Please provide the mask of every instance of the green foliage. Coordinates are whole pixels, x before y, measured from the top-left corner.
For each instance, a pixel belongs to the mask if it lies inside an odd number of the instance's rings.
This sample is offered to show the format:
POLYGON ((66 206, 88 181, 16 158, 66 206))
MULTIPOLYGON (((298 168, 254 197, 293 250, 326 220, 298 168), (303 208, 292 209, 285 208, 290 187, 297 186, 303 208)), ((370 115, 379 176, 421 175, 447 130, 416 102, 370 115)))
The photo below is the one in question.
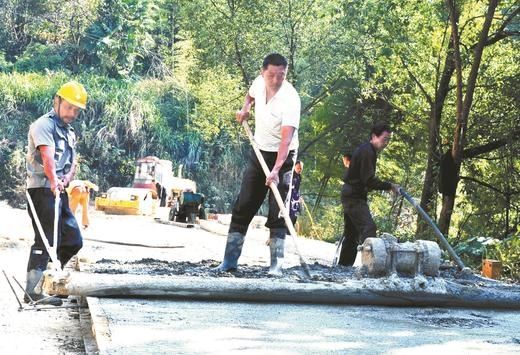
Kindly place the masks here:
POLYGON ((520 279, 520 238, 517 231, 516 233, 503 240, 495 238, 473 236, 457 244, 454 249, 463 259, 468 265, 476 269, 480 269, 482 264, 482 259, 494 259, 500 261, 502 264, 504 276, 516 280, 520 279))
POLYGON ((191 123, 193 127, 202 137, 206 142, 210 142, 223 131, 228 132, 236 130, 236 126, 234 118, 237 107, 237 103, 241 101, 243 95, 242 90, 239 90, 240 84, 240 79, 231 75, 225 73, 222 67, 218 67, 212 70, 199 71, 200 79, 193 83, 191 92, 196 97, 196 110, 191 118, 191 123))
POLYGON ((58 70, 62 67, 66 59, 67 52, 66 54, 58 47, 50 45, 44 45, 39 43, 35 43, 29 45, 23 55, 19 57, 14 65, 14 69, 19 72, 41 72, 51 70, 53 71, 58 70))
POLYGON ((493 238, 485 237, 473 236, 461 242, 454 246, 455 251, 464 261, 469 266, 475 268, 479 268, 486 250, 486 246, 494 244, 497 240, 493 238))
POLYGON ((2 167, 0 170, 0 179, 3 181, 9 181, 0 192, 0 199, 7 200, 10 205, 20 208, 25 205, 25 155, 23 147, 19 145, 18 146, 4 139, 5 140, 0 140, 0 164, 2 167))
POLYGON ((502 264, 503 270, 503 275, 516 280, 520 280, 520 235, 517 230, 515 234, 501 241, 498 241, 486 247, 485 252, 486 258, 499 260, 502 264))
POLYGON ((300 226, 300 234, 310 238, 317 239, 333 243, 341 238, 343 231, 343 210, 341 204, 329 207, 319 215, 312 216, 312 211, 302 211, 302 214, 298 218, 297 222, 300 226))
POLYGON ((2 51, 0 51, 0 72, 10 72, 12 69, 12 63, 8 62, 5 58, 5 53, 2 51))
POLYGON ((152 1, 140 0, 105 0, 99 5, 97 19, 88 30, 87 47, 92 49, 95 54, 95 63, 101 66, 102 70, 112 77, 126 77, 136 74, 141 74, 146 69, 144 60, 155 45, 151 33, 154 29, 154 19, 157 15, 158 7, 152 1))

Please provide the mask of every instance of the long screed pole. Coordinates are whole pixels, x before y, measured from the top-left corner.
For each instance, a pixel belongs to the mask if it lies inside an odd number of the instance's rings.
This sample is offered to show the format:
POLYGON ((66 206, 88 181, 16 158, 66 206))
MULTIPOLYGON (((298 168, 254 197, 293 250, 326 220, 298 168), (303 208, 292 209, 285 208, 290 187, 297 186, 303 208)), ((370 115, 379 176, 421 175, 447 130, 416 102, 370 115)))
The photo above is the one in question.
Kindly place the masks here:
MULTIPOLYGON (((299 250, 297 243, 296 236, 297 234, 291 221, 287 210, 282 199, 276 184, 271 182, 269 186, 273 194, 283 216, 286 225, 288 229, 291 236, 292 236, 296 251, 299 257, 300 263, 306 276, 309 278, 311 278, 310 270, 307 264, 304 260, 299 250)), ((247 120, 243 120, 242 125, 249 139, 255 153, 261 165, 263 170, 266 177, 270 175, 270 171, 260 151, 254 138, 251 130, 247 120)))

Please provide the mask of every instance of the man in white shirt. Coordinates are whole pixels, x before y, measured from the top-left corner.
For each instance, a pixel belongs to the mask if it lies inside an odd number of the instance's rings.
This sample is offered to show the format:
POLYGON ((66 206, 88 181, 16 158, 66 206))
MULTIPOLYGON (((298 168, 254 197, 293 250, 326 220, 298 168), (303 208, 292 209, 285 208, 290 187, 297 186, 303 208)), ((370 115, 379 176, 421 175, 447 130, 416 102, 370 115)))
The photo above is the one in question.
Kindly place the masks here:
POLYGON ((264 58, 261 74, 255 79, 246 95, 243 107, 235 116, 239 123, 249 118, 251 107, 255 105, 255 139, 270 170, 270 175, 266 177, 253 150, 251 150, 248 161, 248 165, 244 174, 239 195, 233 207, 231 222, 223 262, 214 270, 225 272, 237 269, 238 260, 249 224, 263 202, 269 190, 269 212, 266 225, 270 230, 270 240, 271 262, 269 273, 275 275, 281 275, 284 252, 284 245, 287 229, 275 199, 268 187, 271 182, 276 183, 283 200, 286 198, 291 181, 291 177, 299 143, 297 131, 299 126, 301 105, 299 95, 291 84, 286 81, 287 69, 287 61, 281 54, 273 53, 264 58))

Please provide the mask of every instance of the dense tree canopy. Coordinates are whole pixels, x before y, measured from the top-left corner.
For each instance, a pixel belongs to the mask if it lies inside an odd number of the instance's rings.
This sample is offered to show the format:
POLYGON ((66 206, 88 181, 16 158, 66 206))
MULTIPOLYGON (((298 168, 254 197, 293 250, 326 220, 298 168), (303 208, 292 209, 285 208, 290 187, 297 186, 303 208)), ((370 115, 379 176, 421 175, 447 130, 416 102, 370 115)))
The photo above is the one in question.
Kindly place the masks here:
MULTIPOLYGON (((248 86, 259 73, 262 58, 270 52, 280 52, 289 59, 289 77, 302 97, 299 157, 306 162, 302 187, 307 209, 301 219, 306 234, 333 240, 342 232, 342 212, 339 200, 342 173, 341 156, 366 140, 372 123, 386 120, 394 126, 394 140, 379 158, 378 175, 404 186, 439 223, 443 231, 466 257, 482 255, 483 251, 502 259, 511 272, 519 273, 520 173, 518 134, 520 129, 520 6, 516 0, 463 1, 375 0, 354 1, 318 0, 259 1, 255 0, 77 0, 64 2, 53 0, 0 0, 0 177, 11 182, 0 191, 0 198, 23 205, 25 144, 28 125, 50 108, 52 96, 61 84, 73 77, 85 84, 89 93, 89 106, 75 124, 80 136, 81 176, 97 182, 103 189, 130 184, 134 159, 148 154, 172 160, 177 167, 183 165, 184 175, 196 180, 200 190, 206 194, 208 205, 220 212, 229 212, 237 192, 248 144, 234 118, 248 86), (440 158, 448 153, 456 163, 456 196, 439 195, 440 158), (495 240, 495 246, 484 248, 482 243, 495 240)), ((431 237, 431 233, 404 200, 376 192, 369 197, 379 230, 393 233, 402 238, 431 237)))

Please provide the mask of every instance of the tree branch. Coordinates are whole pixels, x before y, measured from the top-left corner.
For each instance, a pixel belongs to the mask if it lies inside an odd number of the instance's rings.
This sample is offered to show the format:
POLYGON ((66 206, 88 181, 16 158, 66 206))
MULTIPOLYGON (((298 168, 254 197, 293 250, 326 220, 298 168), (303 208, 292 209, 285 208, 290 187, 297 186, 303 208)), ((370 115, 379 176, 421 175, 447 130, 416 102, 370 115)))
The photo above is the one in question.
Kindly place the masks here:
POLYGON ((299 149, 299 155, 303 155, 307 149, 308 149, 318 141, 331 132, 335 130, 340 127, 343 123, 342 120, 336 120, 336 121, 324 129, 301 149, 299 149))
MULTIPOLYGON (((520 6, 517 6, 513 11, 502 23, 495 33, 488 37, 485 43, 485 47, 491 45, 507 37, 515 35, 519 35, 520 33, 519 31, 505 31, 505 29, 510 22, 520 13, 520 6)), ((476 47, 478 43, 472 46, 472 49, 476 47)))
POLYGON ((431 97, 427 92, 423 86, 416 77, 411 71, 408 66, 405 62, 403 58, 400 55, 399 57, 404 67, 412 80, 416 83, 428 102, 431 107, 433 105, 433 101, 431 97))
POLYGON ((235 57, 236 63, 240 70, 242 75, 245 86, 245 87, 249 87, 250 83, 249 77, 248 77, 246 69, 244 68, 243 61, 238 42, 238 33, 234 40, 235 57))
POLYGON ((214 0, 210 0, 212 4, 216 11, 226 18, 226 19, 231 20, 231 16, 228 15, 222 10, 218 7, 214 0))
POLYGON ((333 92, 339 87, 340 78, 337 78, 332 81, 331 85, 325 87, 321 93, 315 97, 313 99, 307 106, 302 109, 301 114, 307 113, 309 110, 319 103, 326 97, 333 92))
POLYGON ((486 187, 502 195, 504 194, 503 192, 490 184, 487 183, 476 179, 472 177, 464 176, 460 176, 460 179, 471 181, 479 185, 485 186, 486 187))
POLYGON ((488 46, 492 45, 501 40, 508 37, 520 35, 520 31, 504 31, 495 33, 493 36, 489 37, 484 46, 488 46))
POLYGON ((490 184, 476 179, 472 177, 464 176, 460 176, 460 179, 471 181, 475 183, 486 187, 500 194, 505 196, 510 195, 508 196, 514 195, 520 193, 520 191, 515 190, 515 191, 504 192, 495 187, 490 184))
MULTIPOLYGON (((512 139, 508 137, 487 143, 479 146, 468 148, 463 151, 463 158, 466 159, 476 158, 478 156, 491 151, 495 150, 512 142, 512 139)), ((516 130, 516 131, 512 133, 512 136, 516 136, 520 134, 520 130, 516 130)))

